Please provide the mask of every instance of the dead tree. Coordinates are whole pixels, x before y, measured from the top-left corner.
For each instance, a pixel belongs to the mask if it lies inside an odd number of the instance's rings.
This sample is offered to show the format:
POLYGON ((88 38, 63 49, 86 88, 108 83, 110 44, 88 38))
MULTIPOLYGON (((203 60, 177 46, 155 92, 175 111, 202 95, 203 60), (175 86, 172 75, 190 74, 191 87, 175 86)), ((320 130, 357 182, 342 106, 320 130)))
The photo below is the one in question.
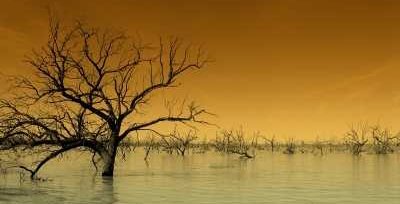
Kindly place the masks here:
POLYGON ((122 33, 98 29, 88 26, 84 23, 78 22, 69 27, 62 27, 58 20, 51 20, 47 44, 37 51, 33 52, 26 60, 34 74, 27 74, 15 78, 15 88, 12 92, 16 95, 4 97, 0 102, 0 150, 12 150, 24 151, 38 149, 47 154, 30 172, 34 176, 44 164, 63 153, 76 149, 87 150, 100 157, 103 164, 102 176, 113 176, 116 156, 120 150, 120 143, 134 133, 153 130, 157 124, 166 122, 181 123, 185 124, 190 122, 201 123, 207 123, 199 117, 208 112, 193 103, 187 104, 183 107, 164 115, 160 115, 152 118, 143 116, 150 105, 150 97, 162 90, 167 90, 178 85, 178 79, 185 74, 204 67, 208 61, 202 49, 184 45, 177 37, 166 41, 161 39, 158 44, 153 46, 133 40, 122 33))
POLYGON ((301 141, 299 145, 299 149, 298 147, 300 153, 304 154, 304 152, 305 154, 307 150, 306 147, 307 146, 305 142, 303 141, 301 141))
POLYGON ((320 141, 318 137, 317 137, 312 146, 313 146, 313 150, 311 150, 315 153, 318 153, 318 151, 320 155, 323 155, 324 153, 324 146, 326 146, 326 142, 322 141, 320 141))
POLYGON ((153 135, 150 136, 149 135, 143 143, 142 143, 145 153, 144 161, 145 160, 147 163, 150 154, 152 150, 157 150, 159 146, 158 142, 156 141, 156 137, 153 135))
POLYGON ((254 133, 251 139, 251 143, 250 146, 256 149, 263 148, 259 146, 259 138, 262 137, 260 132, 258 131, 254 132, 254 133))
POLYGON ((249 153, 250 148, 250 144, 245 140, 244 133, 242 129, 240 129, 235 131, 233 130, 225 130, 221 131, 222 137, 222 138, 217 137, 215 142, 216 150, 228 153, 238 154, 239 155, 243 158, 253 158, 255 157, 254 153, 253 155, 249 153))
POLYGON ((368 141, 368 137, 369 127, 367 124, 359 124, 357 125, 352 125, 349 130, 346 134, 344 140, 345 138, 345 142, 349 147, 353 155, 360 155, 364 150, 365 152, 364 148, 368 141))
POLYGON ((283 153, 286 154, 294 154, 296 151, 297 146, 293 138, 289 138, 287 142, 286 141, 285 149, 283 153))
POLYGON ((192 152, 201 154, 205 153, 210 150, 211 144, 208 140, 207 142, 207 138, 203 138, 201 141, 193 144, 194 148, 194 151, 192 152))
POLYGON ((169 136, 172 138, 173 138, 175 145, 176 150, 180 153, 181 156, 185 156, 185 153, 189 151, 190 148, 194 141, 198 138, 196 132, 194 131, 190 131, 186 133, 183 133, 175 132, 169 136))
POLYGON ((271 152, 274 152, 276 150, 277 142, 275 136, 270 137, 272 138, 266 138, 268 137, 261 136, 261 137, 265 142, 265 146, 270 148, 271 152))
POLYGON ((376 154, 386 154, 391 153, 394 151, 392 145, 393 147, 393 142, 396 138, 396 136, 393 136, 388 129, 383 129, 379 126, 375 125, 377 126, 375 126, 371 128, 373 143, 373 147, 376 154))
POLYGON ((164 149, 166 151, 171 154, 175 151, 178 155, 185 156, 186 154, 189 150, 194 141, 198 138, 196 132, 194 131, 189 131, 185 133, 182 133, 176 130, 174 132, 170 134, 165 136, 161 136, 161 144, 160 144, 164 149))

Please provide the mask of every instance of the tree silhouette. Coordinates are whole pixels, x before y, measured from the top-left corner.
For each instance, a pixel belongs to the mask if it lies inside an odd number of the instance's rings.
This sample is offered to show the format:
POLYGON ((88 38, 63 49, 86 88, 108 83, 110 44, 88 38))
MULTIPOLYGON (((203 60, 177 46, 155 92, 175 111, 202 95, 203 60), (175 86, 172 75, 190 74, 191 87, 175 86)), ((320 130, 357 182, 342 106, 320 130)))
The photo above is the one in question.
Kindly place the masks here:
POLYGON ((22 166, 25 170, 30 171, 32 178, 46 162, 70 150, 77 149, 91 152, 101 158, 103 165, 102 176, 113 176, 115 160, 121 142, 134 133, 142 131, 154 131, 154 126, 163 122, 198 123, 208 123, 198 117, 208 113, 193 103, 186 104, 178 108, 171 108, 168 114, 159 116, 145 121, 138 121, 142 114, 141 107, 150 105, 150 97, 161 90, 180 85, 176 80, 186 73, 204 67, 209 61, 202 49, 197 47, 187 46, 177 38, 171 38, 166 41, 160 39, 158 45, 154 46, 136 41, 122 33, 94 28, 80 21, 69 27, 62 27, 59 21, 52 19, 50 23, 50 30, 47 44, 38 51, 35 51, 26 59, 35 75, 15 77, 13 96, 0 100, 0 132, 0 150, 13 150, 25 152, 38 152, 46 154, 33 169, 22 166))

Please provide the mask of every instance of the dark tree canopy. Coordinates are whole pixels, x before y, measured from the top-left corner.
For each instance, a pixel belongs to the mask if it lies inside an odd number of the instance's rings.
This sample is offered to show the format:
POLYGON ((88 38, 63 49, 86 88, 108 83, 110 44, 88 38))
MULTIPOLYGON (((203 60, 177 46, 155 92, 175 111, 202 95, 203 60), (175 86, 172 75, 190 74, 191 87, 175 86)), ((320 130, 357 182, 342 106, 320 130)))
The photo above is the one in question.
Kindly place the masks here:
POLYGON ((194 70, 203 68, 207 63, 208 59, 202 49, 184 45, 178 38, 170 38, 166 41, 160 39, 156 46, 134 40, 123 33, 93 28, 79 21, 70 27, 62 27, 58 21, 52 21, 47 44, 30 55, 27 60, 34 75, 16 77, 13 91, 14 96, 0 100, 0 150, 38 151, 47 155, 33 169, 22 167, 35 175, 40 168, 48 161, 69 150, 78 149, 90 151, 95 155, 99 155, 103 162, 103 176, 113 176, 115 158, 117 153, 119 144, 132 133, 140 131, 152 131, 154 126, 162 122, 199 123, 207 123, 200 118, 206 111, 192 103, 180 108, 171 109, 167 115, 161 115, 146 121, 136 121, 135 118, 140 117, 142 106, 150 104, 150 97, 161 90, 179 85, 177 80, 186 73, 194 70))

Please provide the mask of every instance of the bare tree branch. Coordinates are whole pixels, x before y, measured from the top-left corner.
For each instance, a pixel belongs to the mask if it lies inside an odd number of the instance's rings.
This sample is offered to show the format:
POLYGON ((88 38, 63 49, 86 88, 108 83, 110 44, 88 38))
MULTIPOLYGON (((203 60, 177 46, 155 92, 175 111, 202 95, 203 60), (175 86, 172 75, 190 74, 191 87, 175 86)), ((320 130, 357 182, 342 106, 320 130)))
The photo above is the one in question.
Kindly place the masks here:
POLYGON ((185 74, 197 69, 201 69, 210 61, 201 47, 187 46, 178 38, 167 40, 160 39, 158 47, 141 42, 136 42, 121 32, 93 28, 80 21, 69 27, 63 27, 59 21, 54 17, 50 19, 48 42, 42 48, 33 52, 26 60, 36 75, 27 77, 16 77, 14 81, 14 96, 0 100, 0 133, 0 150, 23 150, 40 148, 51 153, 30 173, 35 174, 45 163, 63 152, 82 147, 94 154, 98 154, 103 161, 103 175, 109 176, 113 174, 115 158, 119 144, 133 132, 151 129, 158 124, 166 122, 177 122, 187 125, 191 123, 210 124, 200 117, 210 113, 191 103, 186 109, 171 111, 165 116, 157 116, 143 123, 138 120, 142 105, 150 105, 150 97, 158 91, 178 86, 177 80, 185 74))

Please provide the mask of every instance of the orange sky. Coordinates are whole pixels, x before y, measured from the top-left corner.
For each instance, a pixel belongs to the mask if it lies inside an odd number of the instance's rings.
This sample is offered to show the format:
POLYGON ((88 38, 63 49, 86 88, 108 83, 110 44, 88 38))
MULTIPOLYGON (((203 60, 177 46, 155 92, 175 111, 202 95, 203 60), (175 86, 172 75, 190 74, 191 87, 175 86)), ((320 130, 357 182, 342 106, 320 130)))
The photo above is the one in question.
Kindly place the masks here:
POLYGON ((91 0, 80 1, 76 0, 37 1, 31 0, 1 0, 0 17, 0 72, 5 73, 24 73, 27 66, 22 61, 24 55, 29 53, 32 48, 37 48, 45 42, 47 29, 47 4, 55 9, 64 20, 83 18, 92 24, 100 26, 121 28, 132 34, 138 33, 147 40, 157 40, 158 36, 177 35, 190 42, 203 43, 217 61, 200 72, 187 76, 178 93, 196 101, 218 115, 217 121, 220 126, 228 128, 241 125, 248 131, 259 130, 267 135, 275 134, 283 138, 291 137, 309 139, 319 136, 324 138, 341 137, 350 123, 362 121, 378 122, 396 130, 400 128, 400 1, 392 0, 267 0, 263 1, 245 0, 205 0, 201 1, 155 0, 140 1, 132 0, 99 1, 91 0))

